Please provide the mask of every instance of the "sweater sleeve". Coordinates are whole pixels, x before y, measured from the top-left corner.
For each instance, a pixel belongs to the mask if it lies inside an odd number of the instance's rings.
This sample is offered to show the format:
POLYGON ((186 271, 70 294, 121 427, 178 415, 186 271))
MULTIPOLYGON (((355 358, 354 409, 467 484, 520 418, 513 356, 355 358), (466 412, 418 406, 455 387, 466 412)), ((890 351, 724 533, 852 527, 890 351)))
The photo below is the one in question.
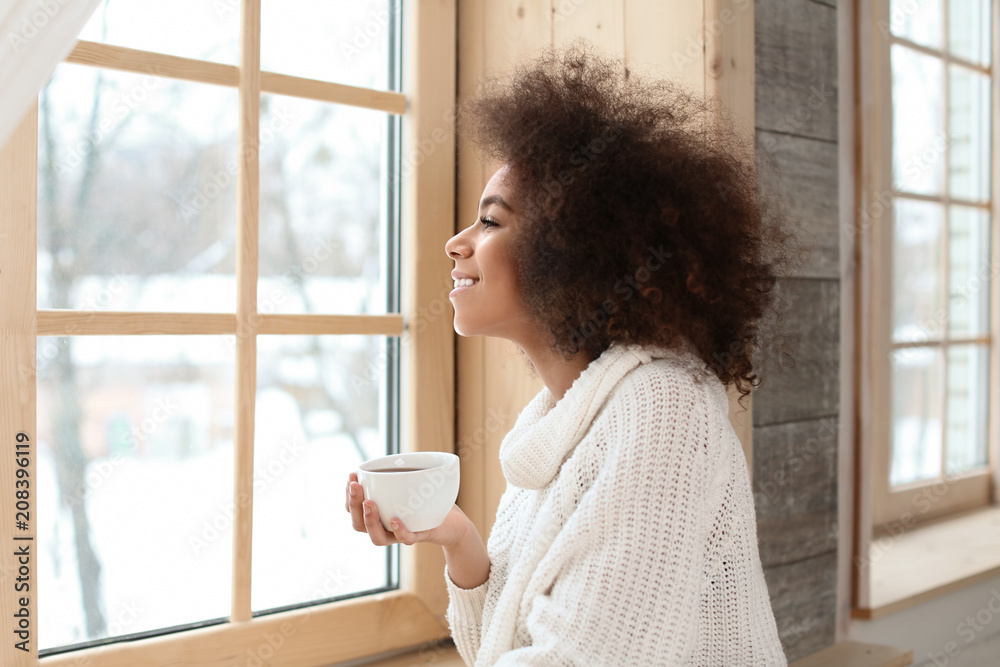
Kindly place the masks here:
POLYGON ((474 664, 480 644, 483 609, 489 580, 472 589, 460 588, 452 581, 446 564, 444 574, 449 597, 449 603, 446 613, 452 636, 460 655, 468 665, 474 664))
POLYGON ((623 384, 607 407, 615 412, 607 455, 592 485, 551 547, 569 555, 561 563, 550 589, 532 599, 526 622, 531 644, 505 653, 495 665, 680 665, 691 659, 697 642, 700 587, 705 558, 702 545, 710 528, 706 504, 711 474, 710 455, 711 405, 704 390, 675 377, 659 375, 650 382, 623 384))

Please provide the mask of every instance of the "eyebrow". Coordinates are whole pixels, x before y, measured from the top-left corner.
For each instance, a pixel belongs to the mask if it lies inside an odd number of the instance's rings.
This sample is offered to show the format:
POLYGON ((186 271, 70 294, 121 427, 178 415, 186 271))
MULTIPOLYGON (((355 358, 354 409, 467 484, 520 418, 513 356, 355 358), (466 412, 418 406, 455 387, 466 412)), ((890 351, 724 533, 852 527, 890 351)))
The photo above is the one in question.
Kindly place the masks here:
POLYGON ((482 211, 490 205, 493 204, 497 204, 511 212, 513 212, 512 208, 499 194, 494 194, 484 198, 480 203, 479 210, 482 211))

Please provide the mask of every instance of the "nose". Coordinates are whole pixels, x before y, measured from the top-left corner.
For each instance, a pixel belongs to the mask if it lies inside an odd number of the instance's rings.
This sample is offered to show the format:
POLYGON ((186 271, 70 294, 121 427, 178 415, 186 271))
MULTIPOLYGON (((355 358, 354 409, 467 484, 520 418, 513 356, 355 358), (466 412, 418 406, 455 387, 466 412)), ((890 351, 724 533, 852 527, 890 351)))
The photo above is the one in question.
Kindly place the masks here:
POLYGON ((471 248, 464 236, 464 230, 456 234, 446 243, 445 248, 447 255, 452 259, 458 259, 470 255, 471 248))

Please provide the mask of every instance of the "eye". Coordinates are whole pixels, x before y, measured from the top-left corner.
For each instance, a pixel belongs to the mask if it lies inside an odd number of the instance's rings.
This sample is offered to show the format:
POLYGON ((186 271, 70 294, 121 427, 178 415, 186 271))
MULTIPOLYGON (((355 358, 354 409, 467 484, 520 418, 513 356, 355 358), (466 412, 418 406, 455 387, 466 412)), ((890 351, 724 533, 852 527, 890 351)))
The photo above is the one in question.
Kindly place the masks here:
POLYGON ((490 218, 486 217, 481 217, 480 220, 481 223, 488 228, 497 226, 497 223, 490 218))

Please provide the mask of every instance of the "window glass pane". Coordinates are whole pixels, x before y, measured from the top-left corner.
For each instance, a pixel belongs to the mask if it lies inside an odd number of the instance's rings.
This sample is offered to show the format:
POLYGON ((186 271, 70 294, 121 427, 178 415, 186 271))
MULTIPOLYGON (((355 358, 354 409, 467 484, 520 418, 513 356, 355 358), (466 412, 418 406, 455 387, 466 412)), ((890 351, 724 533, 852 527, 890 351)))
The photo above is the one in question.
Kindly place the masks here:
POLYGON ((991 136, 990 119, 990 84, 987 76, 958 65, 950 65, 949 70, 949 136, 948 151, 949 193, 951 197, 981 201, 989 200, 990 195, 990 140, 991 136))
POLYGON ((387 309, 385 266, 389 181, 385 147, 389 117, 386 113, 281 96, 262 96, 261 139, 260 257, 258 295, 261 312, 298 313, 385 314, 387 309))
POLYGON ((261 68, 266 71, 381 90, 398 89, 398 84, 390 79, 389 70, 397 48, 390 43, 395 39, 395 24, 399 17, 398 0, 358 0, 333 2, 323 0, 263 0, 261 10, 261 68))
POLYGON ((44 649, 225 617, 230 614, 232 539, 218 539, 221 523, 231 521, 234 352, 220 337, 184 336, 38 338, 37 408, 39 439, 38 473, 39 645, 44 649))
POLYGON ((942 44, 942 0, 892 0, 890 6, 890 28, 893 34, 925 46, 940 48, 942 44))
POLYGON ((898 342, 937 339, 941 337, 946 315, 943 311, 943 278, 942 255, 943 207, 936 203, 910 200, 897 196, 895 203, 892 264, 893 270, 892 300, 893 306, 893 340, 898 342))
POLYGON ((39 99, 38 307, 88 310, 233 312, 235 307, 234 249, 235 245, 237 90, 73 65, 60 65, 39 99))
POLYGON ((987 423, 989 354, 987 345, 955 345, 948 348, 947 437, 947 466, 949 474, 987 466, 987 423))
POLYGON ((948 48, 955 55, 987 66, 991 60, 991 0, 951 0, 948 4, 948 23, 949 39, 948 48))
POLYGON ((893 183, 898 190, 920 194, 937 195, 942 194, 944 156, 948 139, 945 135, 943 109, 943 76, 942 61, 938 58, 926 55, 901 45, 893 45, 891 49, 893 125, 893 183))
POLYGON ((353 531, 349 515, 343 509, 345 486, 350 472, 363 460, 392 453, 390 398, 385 374, 390 367, 386 338, 369 336, 262 336, 258 338, 259 359, 254 458, 253 562, 252 607, 255 611, 314 601, 389 586, 389 550, 373 545, 367 535, 353 531))
POLYGON ((981 335, 988 335, 990 283, 993 273, 989 258, 990 236, 990 219, 988 211, 962 206, 951 206, 949 210, 948 250, 949 254, 949 335, 953 337, 981 335))
POLYGON ((942 423, 942 353, 940 348, 916 347, 894 350, 892 358, 892 395, 893 412, 890 484, 895 485, 937 477, 941 471, 942 423))
POLYGON ((178 56, 229 64, 237 64, 239 44, 240 9, 238 0, 220 0, 209 2, 202 0, 132 0, 111 2, 103 0, 79 35, 80 39, 178 56))

